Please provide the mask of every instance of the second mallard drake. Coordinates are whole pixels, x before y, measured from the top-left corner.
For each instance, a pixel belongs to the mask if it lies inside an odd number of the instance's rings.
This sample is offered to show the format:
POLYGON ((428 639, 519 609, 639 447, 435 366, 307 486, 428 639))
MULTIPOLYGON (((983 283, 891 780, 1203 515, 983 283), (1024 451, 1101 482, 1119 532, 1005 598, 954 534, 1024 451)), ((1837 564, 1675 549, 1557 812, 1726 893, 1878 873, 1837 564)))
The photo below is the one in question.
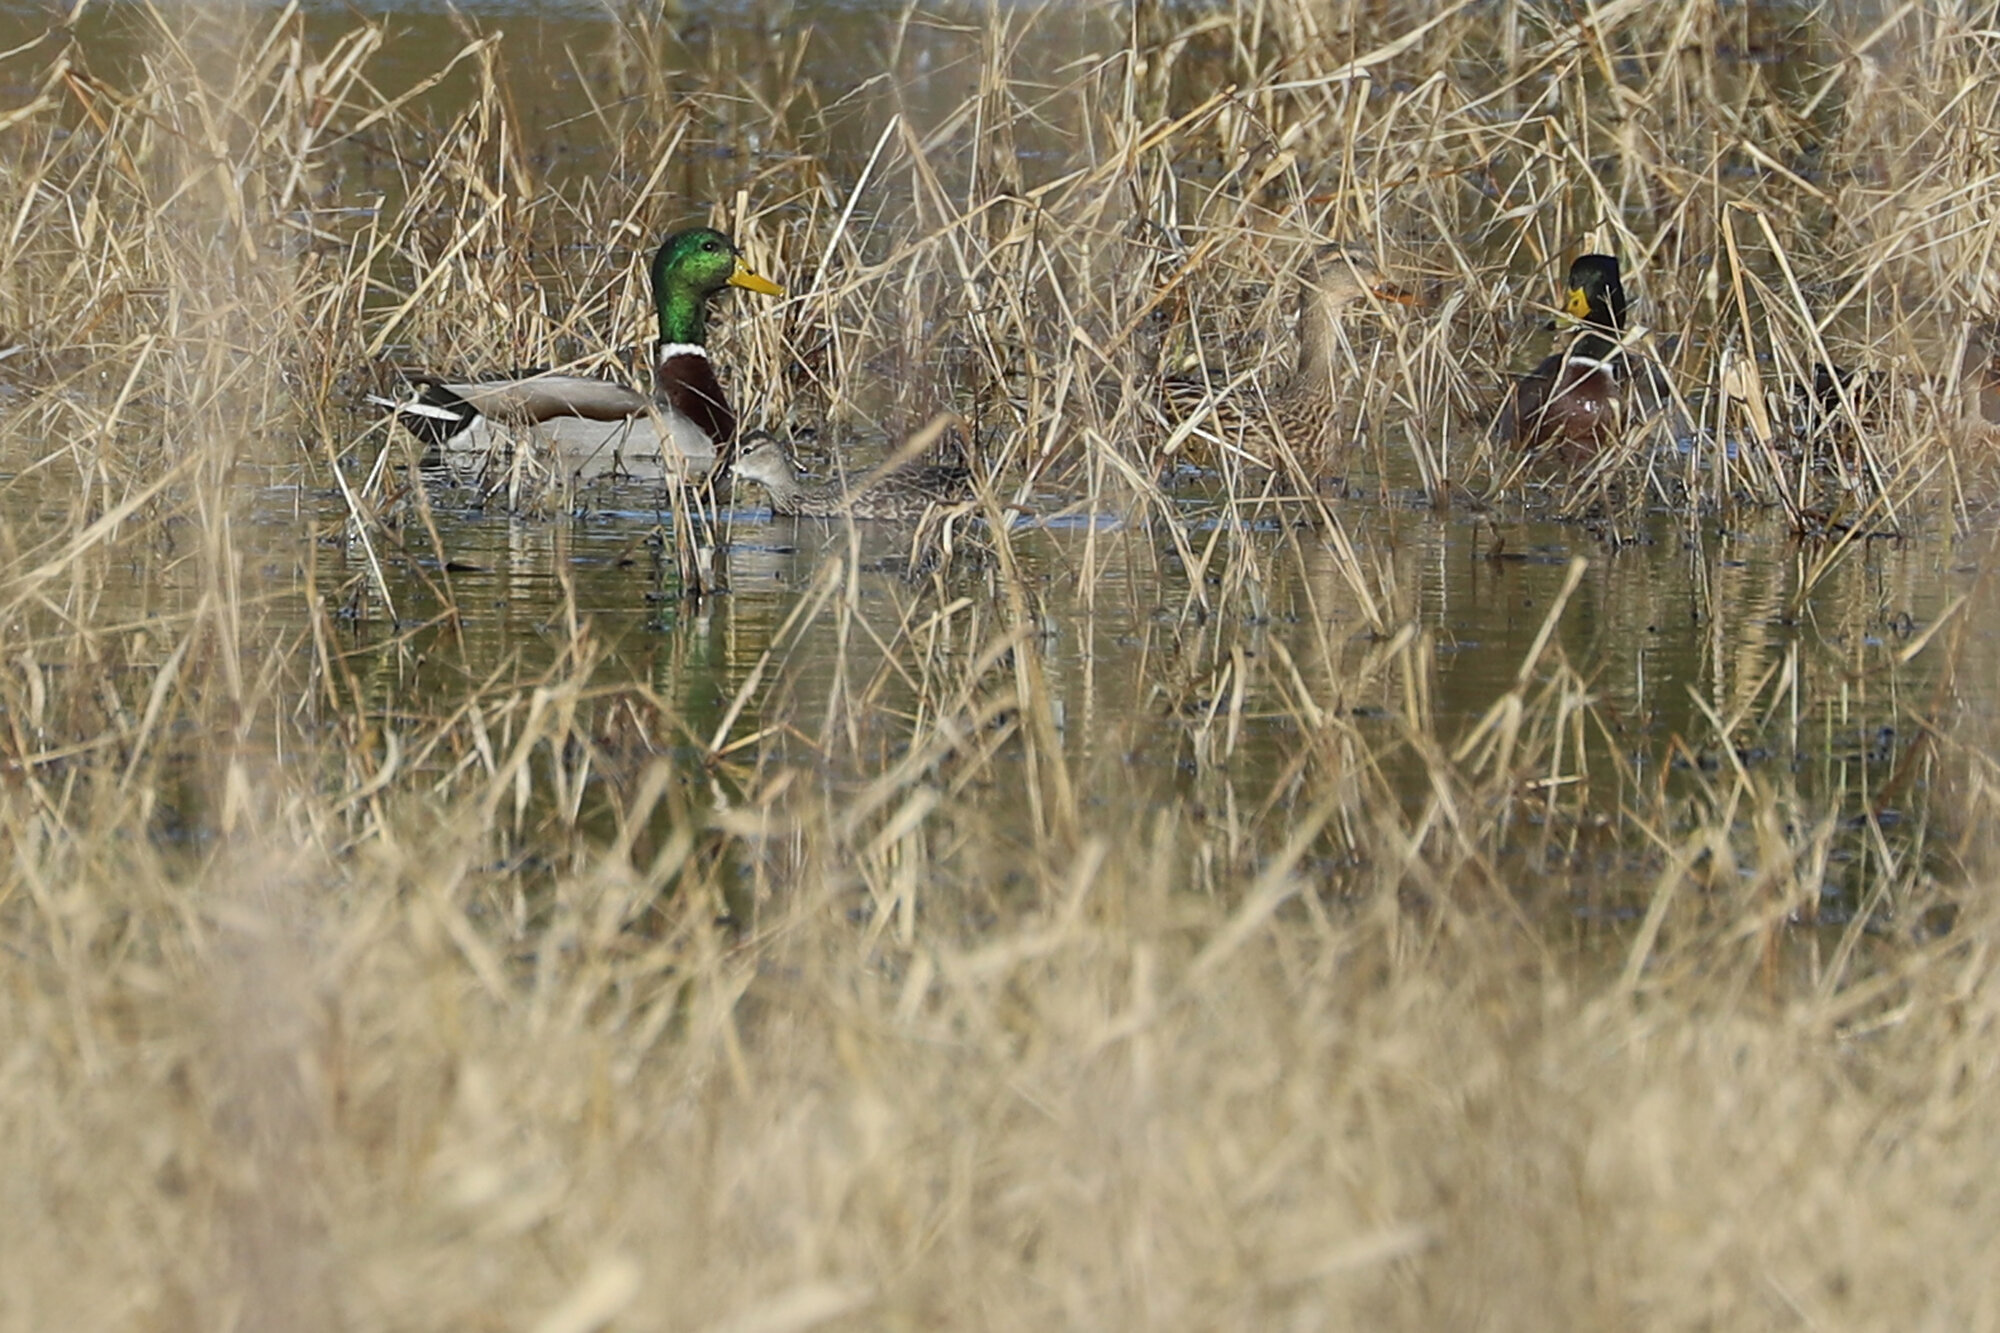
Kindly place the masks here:
POLYGON ((698 227, 668 236, 652 260, 651 280, 658 325, 652 394, 621 383, 584 376, 537 372, 487 379, 419 378, 415 399, 392 404, 400 421, 421 440, 453 457, 482 456, 525 443, 550 449, 570 475, 704 476, 726 458, 737 421, 705 347, 708 300, 730 285, 765 295, 782 295, 782 288, 751 270, 728 235, 698 227))
POLYGON ((1235 382, 1202 373, 1167 377, 1162 386, 1170 415, 1180 421, 1199 418, 1193 433, 1221 448, 1240 450, 1253 461, 1273 468, 1281 463, 1285 448, 1310 472, 1319 470, 1333 450, 1339 417, 1342 358, 1338 357, 1340 322, 1349 310, 1373 301, 1413 305, 1415 296, 1389 283, 1371 257, 1351 245, 1322 246, 1300 280, 1298 292, 1298 347, 1295 361, 1283 382, 1266 392, 1250 381, 1235 382))
POLYGON ((766 436, 744 450, 731 465, 732 475, 758 483, 769 494, 773 512, 779 515, 870 520, 903 521, 918 519, 933 505, 954 505, 972 496, 972 478, 967 468, 944 466, 905 467, 866 477, 854 489, 835 483, 803 480, 780 442, 766 436))
POLYGON ((1677 434, 1682 431, 1664 371, 1653 361, 1629 353, 1623 344, 1628 306, 1617 257, 1604 254, 1585 254, 1574 261, 1568 271, 1562 313, 1576 325, 1567 342, 1514 383, 1495 423, 1494 436, 1527 452, 1549 450, 1582 460, 1622 436, 1629 419, 1673 415, 1677 434))

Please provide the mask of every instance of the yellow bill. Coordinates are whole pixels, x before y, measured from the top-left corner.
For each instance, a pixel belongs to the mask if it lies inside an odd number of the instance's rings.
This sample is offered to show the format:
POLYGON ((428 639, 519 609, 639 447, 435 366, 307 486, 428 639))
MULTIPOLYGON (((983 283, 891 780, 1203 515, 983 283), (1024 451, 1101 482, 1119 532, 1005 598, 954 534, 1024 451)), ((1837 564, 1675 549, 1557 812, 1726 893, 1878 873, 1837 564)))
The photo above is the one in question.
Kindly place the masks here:
POLYGON ((728 284, 757 293, 770 296, 784 296, 784 289, 750 269, 742 258, 738 255, 734 270, 728 280, 728 284))

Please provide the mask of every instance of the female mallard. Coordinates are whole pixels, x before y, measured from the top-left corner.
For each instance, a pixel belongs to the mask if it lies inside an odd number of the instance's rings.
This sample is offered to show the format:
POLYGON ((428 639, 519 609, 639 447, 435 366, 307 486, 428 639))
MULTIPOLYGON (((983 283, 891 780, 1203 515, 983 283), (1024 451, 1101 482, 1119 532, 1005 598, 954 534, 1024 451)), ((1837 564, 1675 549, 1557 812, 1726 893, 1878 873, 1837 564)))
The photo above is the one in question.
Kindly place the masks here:
POLYGON ((461 456, 505 448, 525 440, 552 450, 570 474, 705 475, 717 466, 734 435, 736 420, 705 348, 707 300, 729 285, 766 295, 783 295, 780 287, 752 271, 728 236, 710 228, 695 228, 667 237, 652 262, 651 278, 658 323, 654 391, 650 396, 621 383, 583 376, 538 372, 488 380, 450 381, 425 376, 415 400, 393 404, 398 419, 425 444, 461 456))
POLYGON ((1228 384, 1201 373, 1168 377, 1163 386, 1171 415, 1183 421, 1199 419, 1193 431, 1223 448, 1239 448, 1264 466, 1276 466, 1283 455, 1280 443, 1309 471, 1317 471, 1333 449, 1339 417, 1340 388, 1339 323, 1349 308, 1372 301, 1414 304, 1415 296, 1388 283, 1371 257, 1348 245, 1322 246, 1298 285, 1298 351, 1286 381, 1267 394, 1243 380, 1228 384))
POLYGON ((837 483, 802 481, 793 463, 778 441, 767 436, 748 448, 730 464, 732 475, 758 483, 769 493, 774 514, 829 518, 900 521, 919 519, 931 505, 954 505, 971 498, 971 473, 963 467, 935 466, 889 470, 865 477, 854 490, 837 483))
POLYGON ((1965 417, 1968 421, 1991 423, 2000 422, 2000 325, 1987 322, 1968 327, 1964 334, 1964 347, 1959 359, 1958 385, 1965 417))
POLYGON ((1651 416, 1671 411, 1671 393, 1662 370, 1652 361, 1630 355, 1622 345, 1628 306, 1617 258, 1603 254, 1585 254, 1574 261, 1568 272, 1562 313, 1578 324, 1567 345, 1554 352, 1514 384, 1494 426, 1495 437, 1529 452, 1552 448, 1578 458, 1587 457, 1621 436, 1629 413, 1651 416))

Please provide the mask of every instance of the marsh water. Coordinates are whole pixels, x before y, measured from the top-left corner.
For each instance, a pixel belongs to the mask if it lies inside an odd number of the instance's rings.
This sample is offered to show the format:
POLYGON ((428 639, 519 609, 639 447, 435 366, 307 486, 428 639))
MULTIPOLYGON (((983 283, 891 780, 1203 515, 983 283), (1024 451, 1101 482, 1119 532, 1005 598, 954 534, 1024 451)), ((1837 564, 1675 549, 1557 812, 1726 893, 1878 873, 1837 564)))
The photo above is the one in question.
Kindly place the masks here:
MULTIPOLYGON (((1412 813, 1430 796, 1430 774, 1404 720, 1423 713, 1446 740, 1466 734, 1517 682, 1579 558, 1587 563, 1533 675, 1561 662, 1576 672, 1592 719, 1553 768, 1589 778, 1584 795, 1530 794, 1518 848, 1523 894, 1618 917, 1640 906, 1624 891, 1652 848, 1608 835, 1623 804, 1690 798, 1737 766, 1796 801, 1800 818, 1838 821, 1820 922, 1846 922, 1877 882, 1876 856, 1928 825, 1931 727, 1988 728, 1994 707, 1988 536, 1940 533, 1864 543, 1815 580, 1822 549, 1772 519, 1735 527, 1659 514, 1616 544, 1584 525, 1488 512, 1440 511, 1394 491, 1331 506, 1402 625, 1419 631, 1426 676, 1413 683, 1343 577, 1329 535, 1314 524, 1271 519, 1237 533, 1266 563, 1265 586, 1220 608, 1159 525, 1109 515, 1024 523, 1008 539, 1032 594, 1035 641, 1064 752, 1090 806, 1114 818, 1286 823, 1314 737, 1299 696, 1353 724, 1412 813)), ((257 638, 279 657, 310 658, 316 619, 369 713, 388 731, 418 734, 454 712, 575 670, 579 642, 588 643, 589 729, 601 746, 586 782, 617 784, 621 763, 665 753, 699 772, 733 749, 759 742, 829 782, 863 786, 903 751, 910 717, 927 706, 904 661, 953 598, 965 622, 996 598, 991 557, 962 557, 942 579, 910 575, 908 527, 787 519, 745 502, 724 509, 720 563, 728 590, 689 599, 668 568, 672 519, 649 488, 596 490, 591 506, 553 520, 437 501, 430 533, 406 527, 402 553, 364 550, 338 493, 310 475, 245 469, 253 477, 236 540, 262 556, 241 573, 257 638), (636 702, 675 721, 620 725, 636 702), (841 762, 823 752, 830 729, 850 738, 841 762)), ((96 589, 100 610, 165 642, 199 598, 198 561, 129 564, 130 585, 96 589)), ((1000 754, 1001 779, 975 794, 991 820, 1030 820, 1029 800, 1000 754)), ((1193 531, 1213 534, 1224 518, 1200 488, 1183 498, 1193 531)), ((947 624, 943 656, 969 662, 988 644, 947 624)), ((6 491, 9 523, 32 524, 19 478, 6 491)), ((603 803, 586 790, 575 798, 586 821, 603 803)), ((727 805, 736 786, 724 780, 709 795, 727 805)))
MULTIPOLYGON (((1572 829, 1615 817, 1622 790, 1699 788, 1707 773, 1740 763, 1854 824, 1857 843, 1924 814, 1924 785, 1907 777, 1929 725, 1988 725, 1995 709, 1988 535, 1930 511, 1830 554, 1771 513, 1645 514, 1611 532, 1518 505, 1427 504, 1394 469, 1356 479, 1329 504, 1393 620, 1422 638, 1423 680, 1383 664, 1387 636, 1344 577, 1325 526, 1277 510, 1246 523, 1219 501, 1214 477, 1191 476, 1172 489, 1186 533, 1249 547, 1260 585, 1224 598, 1155 518, 1051 495, 1008 539, 1034 593, 1033 617, 1065 758, 1112 811, 1220 820, 1283 806, 1305 745, 1299 692, 1355 721, 1413 807, 1425 798, 1429 771, 1402 731, 1414 700, 1447 739, 1466 733, 1519 679, 1578 558, 1588 562, 1549 643, 1585 686, 1595 717, 1570 762, 1623 772, 1570 814, 1572 829), (1969 633, 1932 635, 1949 611, 1969 633)), ((719 555, 728 589, 691 598, 665 567, 674 519, 647 488, 603 489, 556 517, 438 493, 423 523, 405 522, 398 550, 362 542, 326 458, 290 456, 282 439, 249 445, 236 474, 244 586, 273 653, 305 653, 324 610, 338 656, 384 724, 452 711, 475 689, 533 683, 573 653, 580 626, 594 646, 589 678, 610 697, 638 691, 680 719, 686 755, 764 734, 811 762, 813 740, 858 689, 877 713, 841 723, 894 752, 898 717, 918 706, 890 651, 949 599, 994 599, 991 559, 974 553, 937 580, 907 573, 908 529, 780 519, 741 499, 726 507, 719 555), (842 599, 780 636, 833 564, 850 575, 842 599), (770 714, 772 646, 782 647, 784 714, 770 714)), ((841 188, 860 176, 891 112, 925 124, 957 109, 982 50, 977 26, 866 4, 692 7, 667 20, 585 5, 385 9, 384 82, 415 84, 476 35, 505 29, 506 76, 538 191, 565 192, 608 167, 600 145, 622 132, 619 89, 634 41, 665 41, 689 68, 726 67, 737 48, 795 47, 796 82, 709 105, 666 185, 689 201, 731 198, 805 139, 841 188)), ((43 10, 0 9, 0 48, 68 43, 106 80, 142 61, 159 37, 126 6, 86 5, 56 37, 43 10)), ((1013 11, 1012 71, 1062 84, 1080 55, 1123 40, 1116 11, 1079 7, 1013 11)), ((363 136, 339 157, 306 208, 314 226, 373 209, 402 187, 407 166, 363 136)), ((131 626, 188 612, 194 564, 164 558, 123 565, 95 595, 131 626)), ((21 547, 69 516, 62 473, 16 468, 0 489, 0 515, 21 547)), ((1054 114, 1016 146, 1027 188, 1073 150, 1075 134, 1054 114)), ((389 444, 378 425, 358 413, 335 465, 357 481, 389 444)), ((426 94, 424 115, 446 126, 474 86, 464 64, 426 94)), ((1565 865, 1580 876, 1605 874, 1628 849, 1591 850, 1570 842, 1565 865)), ((307 37, 327 40, 356 21, 349 8, 308 9, 307 37)), ((1837 867, 1829 874, 1830 920, 1866 892, 1837 867)), ((1744 56, 1788 69, 1813 53, 1766 43, 1744 56)), ((1752 8, 1785 40, 1802 40, 1793 10, 1752 8)), ((20 54, 6 67, 19 95, 40 66, 20 54)), ((1003 787, 986 798, 1002 813, 1024 797, 1003 787)))

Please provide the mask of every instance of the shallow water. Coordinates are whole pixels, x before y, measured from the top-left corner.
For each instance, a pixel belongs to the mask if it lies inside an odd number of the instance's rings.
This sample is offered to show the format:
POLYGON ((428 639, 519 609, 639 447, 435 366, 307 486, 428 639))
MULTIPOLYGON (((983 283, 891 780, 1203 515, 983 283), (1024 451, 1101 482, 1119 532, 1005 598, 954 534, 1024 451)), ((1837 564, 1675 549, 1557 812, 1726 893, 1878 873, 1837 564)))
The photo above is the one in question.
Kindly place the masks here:
MULTIPOLYGON (((1879 833, 1891 847, 1930 818, 1925 720, 1984 729, 1994 716, 1988 588, 1978 574, 1986 541, 1935 537, 1866 543, 1801 599, 1797 591, 1820 547, 1795 541, 1776 520, 1730 530, 1660 515, 1615 547, 1583 526, 1505 514, 1451 513, 1375 497, 1331 505, 1385 596, 1423 636, 1428 674, 1413 683, 1371 630, 1321 530, 1299 523, 1259 522, 1239 535, 1268 572, 1261 592, 1213 614, 1163 530, 1118 516, 1024 525, 1009 538, 1034 602, 1032 648, 1045 675, 1064 758, 1091 807, 1117 818, 1246 822, 1246 850, 1281 832, 1317 739, 1298 694, 1355 728, 1412 814, 1423 806, 1431 778, 1404 720, 1427 715, 1446 742, 1465 735, 1513 686, 1577 557, 1589 562, 1533 678, 1564 662, 1584 681, 1593 712, 1554 769, 1589 781, 1522 794, 1522 891, 1623 913, 1620 883, 1644 866, 1649 848, 1616 830, 1622 807, 1687 799, 1739 763, 1759 782, 1850 823, 1827 877, 1823 921, 1843 921, 1875 881, 1867 846, 1879 833), (1905 663, 1898 657, 1961 597, 1960 629, 1905 663)), ((697 771, 705 752, 758 742, 823 781, 861 786, 893 764, 908 742, 908 717, 926 706, 909 663, 966 661, 997 628, 992 562, 964 557, 937 584, 908 574, 909 528, 782 519, 749 504, 724 510, 727 592, 685 599, 662 557, 665 516, 645 488, 597 490, 581 516, 529 518, 435 501, 442 565, 414 524, 404 528, 408 557, 388 556, 384 599, 336 494, 277 483, 257 490, 237 540, 270 558, 248 574, 262 641, 305 645, 309 589, 331 609, 336 649, 374 717, 414 735, 473 701, 563 675, 579 638, 596 656, 587 673, 599 747, 589 781, 617 787, 621 766, 655 753, 679 754, 697 771), (984 622, 929 654, 910 627, 962 597, 956 623, 984 622), (835 570, 860 569, 802 628, 779 632, 835 570), (321 540, 297 545, 302 520, 321 540)), ((133 565, 131 586, 102 588, 101 619, 139 623, 177 601, 170 570, 133 565)), ((1024 785, 1001 778, 970 794, 995 823, 1032 818, 1024 785)), ((1190 530, 1216 532, 1203 500, 1189 496, 1190 530)), ((1013 772, 1020 756, 1002 751, 996 771, 1013 772)), ((1341 867, 1319 868, 1337 891, 1341 867)), ((710 798, 731 801, 726 777, 710 798)))

